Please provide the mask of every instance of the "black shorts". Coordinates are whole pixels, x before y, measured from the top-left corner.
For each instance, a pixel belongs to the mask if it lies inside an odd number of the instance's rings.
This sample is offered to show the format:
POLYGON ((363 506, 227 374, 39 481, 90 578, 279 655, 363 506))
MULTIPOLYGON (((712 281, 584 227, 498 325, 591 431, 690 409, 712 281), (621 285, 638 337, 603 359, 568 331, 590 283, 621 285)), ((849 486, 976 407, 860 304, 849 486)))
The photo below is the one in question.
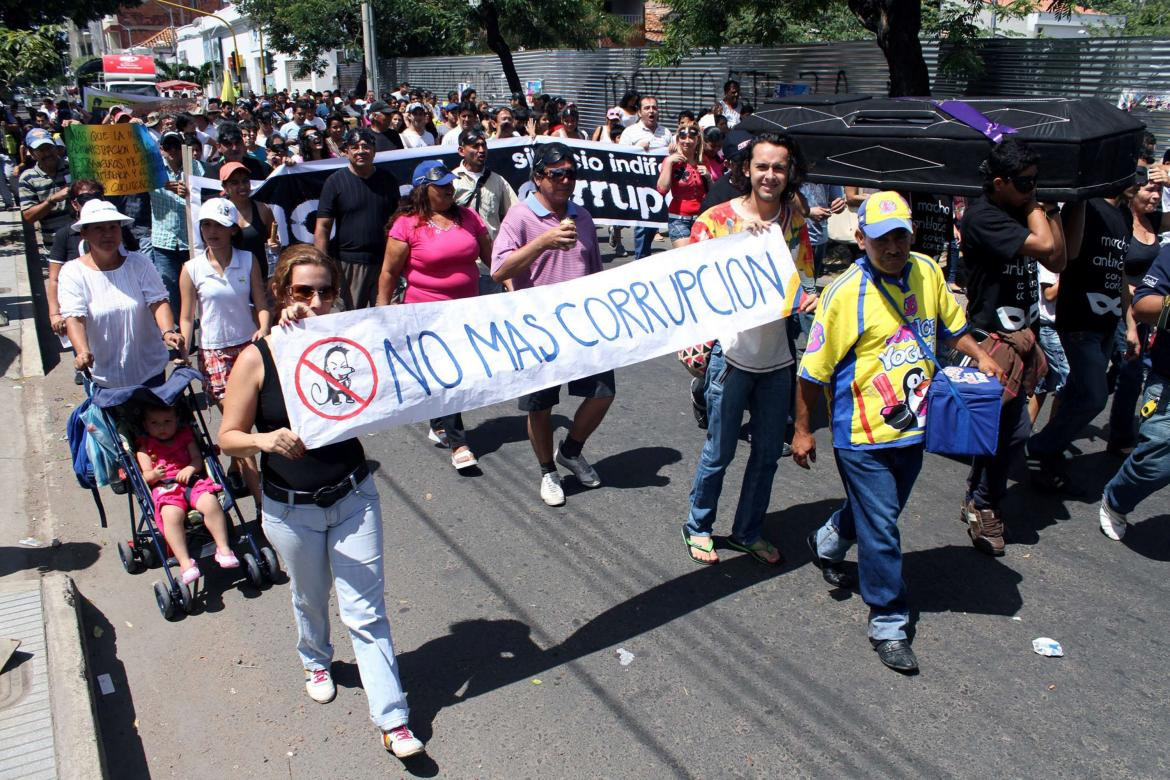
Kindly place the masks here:
MULTIPOLYGON (((570 395, 585 398, 612 398, 615 394, 616 383, 614 370, 608 371, 570 381, 568 385, 570 395)), ((522 411, 531 412, 551 409, 559 403, 561 386, 557 385, 522 396, 518 400, 518 408, 522 411)))

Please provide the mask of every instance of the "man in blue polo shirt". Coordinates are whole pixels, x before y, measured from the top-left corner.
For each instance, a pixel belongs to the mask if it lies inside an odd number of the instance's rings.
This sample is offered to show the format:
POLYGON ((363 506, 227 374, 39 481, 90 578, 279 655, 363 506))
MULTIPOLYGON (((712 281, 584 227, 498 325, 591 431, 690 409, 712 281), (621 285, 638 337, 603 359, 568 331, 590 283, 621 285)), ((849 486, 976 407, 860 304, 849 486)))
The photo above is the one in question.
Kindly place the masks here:
POLYGON ((1157 332, 1150 353, 1151 367, 1139 409, 1140 422, 1137 444, 1113 479, 1106 485, 1099 510, 1099 521, 1102 532, 1112 540, 1121 540, 1127 528, 1127 516, 1139 503, 1170 483, 1170 394, 1166 393, 1170 380, 1170 245, 1165 245, 1134 292, 1132 309, 1135 320, 1156 326, 1157 332))
POLYGON ((897 192, 879 192, 867 198, 860 208, 856 239, 866 253, 823 292, 799 372, 793 451, 794 462, 806 469, 816 458, 816 444, 810 428, 811 413, 823 391, 829 402, 834 454, 847 496, 842 506, 808 540, 814 563, 833 587, 848 587, 853 581, 840 565, 847 551, 856 541, 861 595, 870 609, 869 638, 883 664, 902 673, 916 673, 918 664, 907 637, 909 611, 897 522, 922 465, 926 391, 936 367, 922 352, 917 336, 934 349, 939 338, 974 360, 981 371, 1002 378, 1002 371, 969 334, 966 316, 948 288, 942 271, 931 258, 910 251, 913 235, 910 208, 897 192))

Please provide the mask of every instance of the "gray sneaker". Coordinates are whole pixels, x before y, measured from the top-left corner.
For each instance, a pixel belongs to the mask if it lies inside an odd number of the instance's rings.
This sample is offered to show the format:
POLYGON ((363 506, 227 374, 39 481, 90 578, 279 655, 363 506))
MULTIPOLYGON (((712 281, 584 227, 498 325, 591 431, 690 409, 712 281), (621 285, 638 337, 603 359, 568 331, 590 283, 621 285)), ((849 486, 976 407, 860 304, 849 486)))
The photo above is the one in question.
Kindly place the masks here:
POLYGON ((568 469, 578 480, 583 487, 594 488, 601 486, 601 481, 597 473, 581 454, 572 458, 563 455, 559 446, 558 446, 555 458, 556 463, 568 469))

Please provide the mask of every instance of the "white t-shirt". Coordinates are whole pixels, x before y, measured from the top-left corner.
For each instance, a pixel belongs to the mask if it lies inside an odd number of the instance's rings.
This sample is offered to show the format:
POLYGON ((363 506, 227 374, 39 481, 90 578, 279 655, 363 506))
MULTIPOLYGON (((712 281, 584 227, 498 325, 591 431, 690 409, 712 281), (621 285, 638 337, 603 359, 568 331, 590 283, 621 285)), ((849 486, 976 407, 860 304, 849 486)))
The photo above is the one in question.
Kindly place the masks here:
POLYGON ((727 119, 728 126, 729 128, 733 127, 740 122, 740 112, 737 108, 733 108, 726 103, 726 101, 720 101, 721 114, 727 119))
POLYGON ((650 150, 668 147, 673 140, 673 133, 660 123, 653 131, 646 128, 642 122, 638 122, 624 129, 619 140, 619 144, 642 147, 644 143, 648 142, 645 148, 650 150))
POLYGON ((447 147, 458 147, 458 140, 463 131, 463 130, 459 125, 453 128, 450 128, 442 137, 441 145, 447 147))
POLYGON ((94 358, 91 375, 97 385, 110 388, 136 386, 163 372, 168 360, 168 351, 150 308, 152 304, 169 299, 160 275, 150 260, 138 252, 128 252, 122 265, 110 271, 101 271, 91 268, 79 260, 67 263, 62 267, 59 278, 58 298, 62 317, 84 317, 88 343, 94 358))
POLYGON ((1039 311, 1040 324, 1054 326, 1056 319, 1056 298, 1050 301, 1045 299, 1044 295, 1043 286, 1055 284, 1059 279, 1059 274, 1050 271, 1041 264, 1037 264, 1037 279, 1040 286, 1039 311))
POLYGON ((251 312, 251 286, 252 254, 244 250, 233 249, 231 260, 223 276, 216 272, 208 259, 206 250, 184 265, 193 283, 201 310, 200 323, 202 348, 220 349, 247 343, 257 328, 251 312))
POLYGON ((621 124, 623 128, 628 128, 636 122, 638 122, 639 116, 637 112, 631 113, 627 113, 625 109, 619 106, 617 108, 622 111, 622 115, 621 124))
POLYGON ((423 131, 421 135, 408 127, 401 132, 400 136, 404 149, 418 148, 435 145, 435 140, 432 134, 427 131, 423 131))
POLYGON ((314 117, 299 126, 295 121, 290 121, 281 126, 279 131, 283 137, 287 140, 295 143, 297 135, 305 125, 310 124, 317 128, 320 132, 325 132, 326 128, 323 120, 318 117, 314 117))

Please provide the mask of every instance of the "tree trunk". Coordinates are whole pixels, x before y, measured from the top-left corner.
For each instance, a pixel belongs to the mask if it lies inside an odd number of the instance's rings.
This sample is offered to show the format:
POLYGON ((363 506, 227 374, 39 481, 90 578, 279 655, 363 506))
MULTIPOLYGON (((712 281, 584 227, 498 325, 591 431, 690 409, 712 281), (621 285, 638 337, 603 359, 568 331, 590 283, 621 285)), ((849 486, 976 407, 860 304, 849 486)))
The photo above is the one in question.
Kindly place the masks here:
MULTIPOLYGON (((523 92, 522 86, 514 64, 511 51, 499 28, 499 19, 497 10, 490 0, 481 6, 481 14, 486 35, 486 41, 489 47, 499 58, 510 89, 514 93, 523 92)), ((476 85, 482 88, 485 85, 476 85)))
POLYGON ((889 95, 893 97, 908 96, 928 96, 930 92, 929 74, 922 51, 919 35, 921 24, 921 0, 849 0, 849 6, 864 27, 875 33, 878 44, 886 58, 890 77, 889 95))

